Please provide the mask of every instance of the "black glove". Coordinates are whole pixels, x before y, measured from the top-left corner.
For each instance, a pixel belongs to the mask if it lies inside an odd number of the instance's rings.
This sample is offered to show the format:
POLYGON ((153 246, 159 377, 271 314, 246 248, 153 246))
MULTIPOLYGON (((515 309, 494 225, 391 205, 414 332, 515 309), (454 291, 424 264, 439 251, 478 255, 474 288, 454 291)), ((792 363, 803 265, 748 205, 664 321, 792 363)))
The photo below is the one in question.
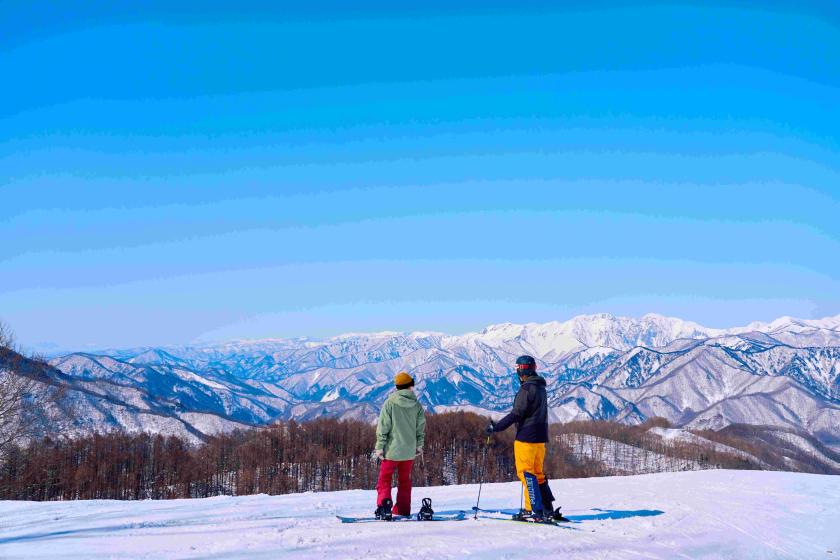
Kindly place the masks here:
POLYGON ((495 432, 495 422, 491 420, 490 422, 485 429, 485 432, 489 435, 495 432))

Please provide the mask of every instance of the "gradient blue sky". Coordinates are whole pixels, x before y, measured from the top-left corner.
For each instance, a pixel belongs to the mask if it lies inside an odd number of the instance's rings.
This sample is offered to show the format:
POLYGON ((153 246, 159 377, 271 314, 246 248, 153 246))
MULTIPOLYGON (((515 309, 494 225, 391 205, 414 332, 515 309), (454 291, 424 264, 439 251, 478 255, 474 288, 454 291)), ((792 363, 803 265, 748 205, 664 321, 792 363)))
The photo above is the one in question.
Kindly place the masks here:
POLYGON ((601 311, 631 315, 659 312, 722 327, 788 315, 814 317, 840 314, 840 8, 837 2, 648 2, 482 3, 428 2, 396 8, 389 2, 314 2, 303 8, 276 2, 240 2, 234 11, 220 2, 148 2, 141 9, 112 2, 11 2, 0 3, 0 212, 0 316, 31 349, 79 349, 272 336, 325 336, 349 331, 418 330, 465 332, 496 322, 544 321, 601 311))

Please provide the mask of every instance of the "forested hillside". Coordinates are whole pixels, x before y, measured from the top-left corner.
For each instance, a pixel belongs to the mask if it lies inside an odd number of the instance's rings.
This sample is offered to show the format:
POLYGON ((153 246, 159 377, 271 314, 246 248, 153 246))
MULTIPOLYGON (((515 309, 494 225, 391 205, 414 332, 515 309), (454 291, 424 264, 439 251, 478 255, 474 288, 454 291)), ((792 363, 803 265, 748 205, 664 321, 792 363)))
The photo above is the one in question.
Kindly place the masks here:
MULTIPOLYGON (((74 439, 48 438, 12 449, 0 466, 0 499, 51 500, 92 499, 152 499, 195 498, 222 495, 277 494, 374 488, 378 466, 370 455, 374 440, 374 426, 354 420, 321 419, 307 423, 281 422, 265 428, 219 434, 196 446, 174 436, 112 432, 74 439)), ((734 434, 707 434, 690 441, 656 435, 669 427, 663 419, 656 419, 638 427, 606 422, 583 422, 552 425, 545 470, 551 479, 716 468, 799 470, 809 472, 832 472, 830 468, 800 452, 797 461, 789 463, 767 446, 734 434), (621 459, 632 468, 622 467, 621 459)), ((512 481, 515 476, 512 450, 513 430, 493 436, 488 446, 483 430, 488 419, 471 413, 455 412, 428 416, 425 451, 413 470, 413 484, 423 486, 512 481)))

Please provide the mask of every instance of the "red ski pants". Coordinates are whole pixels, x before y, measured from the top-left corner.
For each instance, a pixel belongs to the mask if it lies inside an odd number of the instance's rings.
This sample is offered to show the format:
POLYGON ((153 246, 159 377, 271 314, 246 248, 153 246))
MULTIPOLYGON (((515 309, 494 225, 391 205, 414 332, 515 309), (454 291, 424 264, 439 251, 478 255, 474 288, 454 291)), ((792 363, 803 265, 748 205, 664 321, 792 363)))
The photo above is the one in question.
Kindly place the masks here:
POLYGON ((391 488, 393 473, 397 470, 398 482, 397 500, 392 510, 393 514, 410 516, 412 483, 411 482, 411 472, 414 460, 407 460, 397 461, 384 459, 381 463, 379 475, 376 487, 377 491, 377 507, 386 498, 391 499, 391 488))

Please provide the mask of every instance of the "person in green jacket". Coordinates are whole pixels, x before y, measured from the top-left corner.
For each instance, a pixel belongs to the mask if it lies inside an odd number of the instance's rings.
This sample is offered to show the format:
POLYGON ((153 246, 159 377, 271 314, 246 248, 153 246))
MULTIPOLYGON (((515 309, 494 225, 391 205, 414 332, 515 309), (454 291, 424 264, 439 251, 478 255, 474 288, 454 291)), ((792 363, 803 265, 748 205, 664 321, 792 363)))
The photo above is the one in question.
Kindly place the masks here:
POLYGON ((424 411, 412 389, 415 380, 405 372, 399 372, 394 379, 396 390, 385 401, 379 416, 376 432, 376 443, 373 455, 381 461, 377 486, 377 506, 375 514, 377 518, 389 518, 392 514, 409 516, 411 507, 411 471, 415 458, 422 454, 425 436, 425 420, 424 411), (391 486, 393 474, 396 469, 398 477, 397 503, 391 508, 391 486))

